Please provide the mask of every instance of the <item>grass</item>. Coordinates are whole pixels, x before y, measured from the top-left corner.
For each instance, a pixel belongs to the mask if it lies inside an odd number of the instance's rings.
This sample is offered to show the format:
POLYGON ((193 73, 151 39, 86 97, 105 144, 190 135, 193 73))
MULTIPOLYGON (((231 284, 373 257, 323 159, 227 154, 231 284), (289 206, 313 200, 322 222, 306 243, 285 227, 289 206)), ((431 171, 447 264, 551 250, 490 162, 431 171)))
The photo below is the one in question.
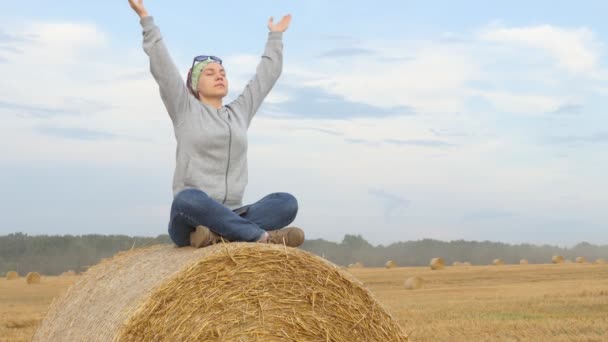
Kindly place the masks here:
MULTIPOLYGON (((545 265, 511 265, 499 266, 448 267, 440 271, 432 271, 427 267, 365 268, 348 270, 364 283, 381 303, 385 305, 414 341, 608 341, 608 265, 573 264, 545 265), (423 288, 411 291, 403 289, 404 280, 412 276, 419 276, 425 280, 423 288)), ((0 278, 0 341, 28 341, 54 297, 67 289, 78 277, 42 277, 42 284, 26 285, 24 277, 10 282, 0 278)))

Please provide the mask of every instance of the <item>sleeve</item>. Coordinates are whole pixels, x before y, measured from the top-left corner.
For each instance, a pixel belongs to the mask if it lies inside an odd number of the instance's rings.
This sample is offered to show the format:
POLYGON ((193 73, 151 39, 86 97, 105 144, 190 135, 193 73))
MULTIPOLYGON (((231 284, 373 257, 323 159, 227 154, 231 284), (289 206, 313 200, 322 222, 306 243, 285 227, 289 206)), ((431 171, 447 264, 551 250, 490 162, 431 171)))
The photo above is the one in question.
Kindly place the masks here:
POLYGON ((159 87, 161 97, 167 111, 172 120, 174 125, 179 125, 184 119, 184 114, 187 110, 190 95, 185 84, 164 43, 160 30, 154 23, 153 17, 149 16, 141 19, 140 23, 143 29, 143 48, 145 52, 149 57, 150 63, 150 70, 159 87))
POLYGON ((243 115, 248 128, 255 114, 265 98, 275 84, 282 72, 283 60, 283 53, 282 32, 269 32, 268 38, 263 55, 257 67, 255 75, 248 83, 243 91, 233 102, 229 104, 238 115, 243 115))

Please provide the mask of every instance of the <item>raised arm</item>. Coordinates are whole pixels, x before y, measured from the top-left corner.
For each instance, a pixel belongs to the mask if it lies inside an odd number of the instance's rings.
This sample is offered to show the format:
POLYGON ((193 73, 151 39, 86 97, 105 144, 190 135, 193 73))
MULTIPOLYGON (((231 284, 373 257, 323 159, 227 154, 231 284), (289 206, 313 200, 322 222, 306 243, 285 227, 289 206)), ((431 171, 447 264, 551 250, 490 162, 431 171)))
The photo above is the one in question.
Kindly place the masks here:
POLYGON ((129 0, 130 5, 140 18, 140 23, 143 29, 143 47, 150 60, 150 70, 160 89, 160 94, 163 102, 175 126, 177 126, 183 121, 185 112, 189 102, 189 94, 185 84, 181 77, 178 69, 172 60, 166 47, 159 29, 155 24, 153 18, 148 13, 143 4, 143 0, 129 0))
POLYGON ((268 38, 262 58, 257 67, 256 73, 246 86, 243 92, 233 102, 228 105, 234 108, 235 112, 244 115, 247 122, 247 126, 249 126, 253 117, 262 103, 264 99, 270 91, 278 79, 282 71, 283 61, 283 49, 282 38, 283 34, 287 29, 291 21, 291 15, 286 15, 276 24, 273 23, 273 18, 271 17, 268 22, 269 33, 268 38))

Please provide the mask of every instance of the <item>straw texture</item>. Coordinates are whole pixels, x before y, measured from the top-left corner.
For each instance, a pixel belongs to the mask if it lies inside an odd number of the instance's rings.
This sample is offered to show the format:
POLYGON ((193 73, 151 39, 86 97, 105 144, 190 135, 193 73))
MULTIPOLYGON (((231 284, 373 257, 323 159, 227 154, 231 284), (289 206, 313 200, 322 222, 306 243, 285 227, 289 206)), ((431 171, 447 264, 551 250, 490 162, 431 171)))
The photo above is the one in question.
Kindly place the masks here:
POLYGON ((504 265, 504 261, 502 259, 498 258, 493 260, 492 264, 497 266, 504 265))
POLYGON ((17 279, 19 278, 19 274, 15 271, 9 271, 8 273, 7 271, 6 278, 8 280, 12 280, 17 279))
POLYGON ((556 264, 560 264, 565 262, 564 259, 564 257, 559 255, 556 255, 552 257, 552 263, 556 264))
POLYGON ((445 266, 445 262, 443 258, 439 257, 437 258, 435 258, 431 259, 430 264, 431 269, 434 270, 440 270, 444 268, 445 266))
POLYGON ((422 278, 416 277, 411 277, 405 280, 404 287, 409 290, 413 290, 418 289, 422 287, 424 282, 422 278))
POLYGON ((29 272, 26 277, 26 280, 27 284, 37 284, 41 282, 41 275, 37 272, 29 272))
POLYGON ((59 299, 54 303, 35 336, 34 341, 58 341, 75 340, 98 341, 354 341, 408 341, 406 336, 390 315, 356 279, 325 260, 301 250, 278 245, 243 243, 217 244, 199 249, 158 246, 121 254, 92 268, 59 299))
POLYGON ((396 262, 395 262, 392 260, 388 260, 385 264, 385 268, 396 268, 397 266, 396 262))

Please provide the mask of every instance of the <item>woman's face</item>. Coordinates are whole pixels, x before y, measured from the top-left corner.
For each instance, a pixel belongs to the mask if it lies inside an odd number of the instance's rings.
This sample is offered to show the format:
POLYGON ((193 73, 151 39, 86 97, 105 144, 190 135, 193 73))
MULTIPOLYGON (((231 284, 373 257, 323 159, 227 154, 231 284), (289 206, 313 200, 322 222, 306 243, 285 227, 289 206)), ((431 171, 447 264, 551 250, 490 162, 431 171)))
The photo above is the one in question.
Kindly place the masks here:
POLYGON ((212 97, 223 97, 227 95, 228 89, 228 82, 225 71, 221 64, 217 63, 209 63, 203 70, 200 75, 198 82, 198 91, 201 96, 209 98, 212 97))

